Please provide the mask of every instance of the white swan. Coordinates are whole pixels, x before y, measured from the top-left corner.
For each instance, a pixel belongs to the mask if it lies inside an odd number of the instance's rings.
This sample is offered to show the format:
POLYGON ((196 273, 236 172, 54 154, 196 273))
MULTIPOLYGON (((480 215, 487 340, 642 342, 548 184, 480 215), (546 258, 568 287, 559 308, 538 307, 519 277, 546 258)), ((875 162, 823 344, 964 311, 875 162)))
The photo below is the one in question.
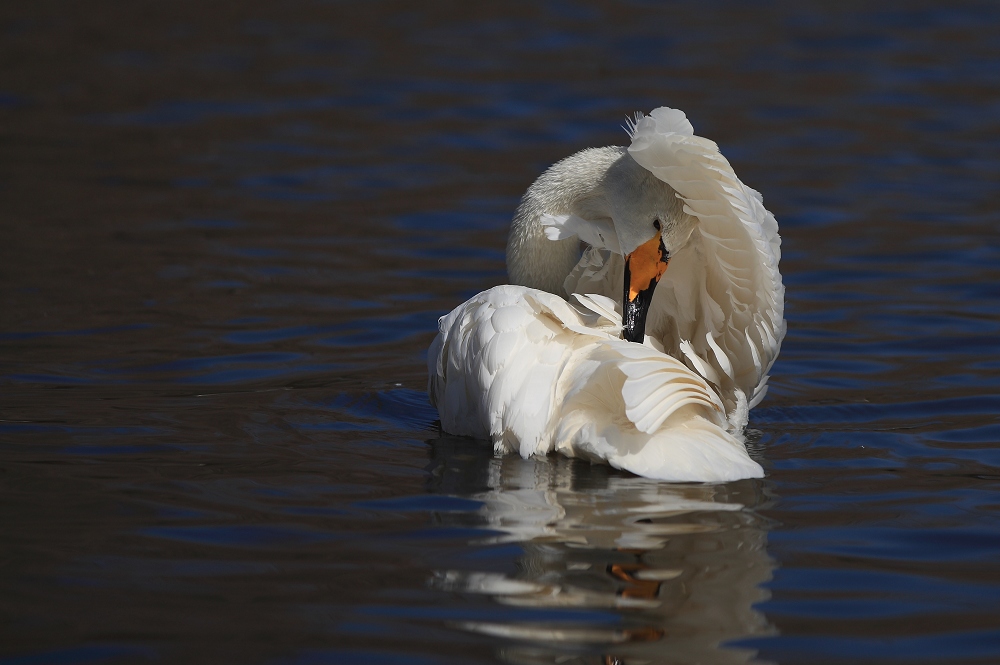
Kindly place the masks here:
POLYGON ((428 351, 429 393, 447 433, 492 439, 497 452, 519 452, 523 457, 557 451, 662 480, 711 482, 763 476, 763 469, 748 456, 741 435, 750 408, 764 398, 768 373, 785 332, 778 225, 757 192, 742 184, 714 143, 696 135, 682 111, 662 107, 630 124, 631 146, 587 149, 552 165, 526 192, 512 222, 506 253, 511 283, 480 293, 439 320, 439 333, 428 351))

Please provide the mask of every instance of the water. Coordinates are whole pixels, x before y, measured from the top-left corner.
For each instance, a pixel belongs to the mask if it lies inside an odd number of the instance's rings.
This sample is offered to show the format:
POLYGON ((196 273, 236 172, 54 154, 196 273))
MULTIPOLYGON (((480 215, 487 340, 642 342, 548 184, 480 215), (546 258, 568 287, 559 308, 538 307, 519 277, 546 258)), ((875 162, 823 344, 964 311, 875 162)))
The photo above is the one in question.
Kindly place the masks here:
POLYGON ((0 9, 0 299, 0 664, 140 662, 351 663, 985 663, 1000 661, 1000 234, 995 184, 1000 180, 1000 11, 990 2, 841 3, 835 8, 780 1, 765 3, 459 3, 9 3, 0 9), (625 115, 663 105, 685 109, 699 134, 715 139, 745 182, 761 191, 782 227, 789 332, 765 402, 752 413, 749 440, 768 477, 720 486, 668 485, 561 458, 494 458, 488 446, 440 434, 425 394, 425 351, 441 315, 475 292, 504 280, 505 227, 521 192, 546 165, 583 147, 625 143, 625 115))

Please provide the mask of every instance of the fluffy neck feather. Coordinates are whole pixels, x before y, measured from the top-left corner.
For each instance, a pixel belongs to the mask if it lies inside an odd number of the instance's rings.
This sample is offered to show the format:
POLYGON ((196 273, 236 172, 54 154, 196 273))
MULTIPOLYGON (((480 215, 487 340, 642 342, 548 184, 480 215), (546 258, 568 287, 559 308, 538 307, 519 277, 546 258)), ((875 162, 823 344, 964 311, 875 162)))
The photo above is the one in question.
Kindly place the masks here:
POLYGON ((525 193, 512 221, 507 246, 506 260, 510 283, 539 289, 565 297, 563 282, 576 265, 581 255, 580 241, 576 238, 552 241, 546 238, 541 221, 542 214, 563 215, 576 215, 585 219, 610 218, 601 183, 609 168, 620 159, 629 159, 625 148, 614 146, 584 150, 558 162, 543 173, 525 193))

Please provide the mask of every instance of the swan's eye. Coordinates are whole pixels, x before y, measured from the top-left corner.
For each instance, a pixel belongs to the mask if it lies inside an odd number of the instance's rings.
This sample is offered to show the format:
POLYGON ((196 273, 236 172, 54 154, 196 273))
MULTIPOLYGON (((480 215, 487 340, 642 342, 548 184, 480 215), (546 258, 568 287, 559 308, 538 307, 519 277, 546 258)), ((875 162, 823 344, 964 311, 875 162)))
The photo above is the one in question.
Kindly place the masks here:
POLYGON ((661 228, 661 224, 659 219, 654 219, 653 224, 653 225, 656 230, 660 230, 661 228))

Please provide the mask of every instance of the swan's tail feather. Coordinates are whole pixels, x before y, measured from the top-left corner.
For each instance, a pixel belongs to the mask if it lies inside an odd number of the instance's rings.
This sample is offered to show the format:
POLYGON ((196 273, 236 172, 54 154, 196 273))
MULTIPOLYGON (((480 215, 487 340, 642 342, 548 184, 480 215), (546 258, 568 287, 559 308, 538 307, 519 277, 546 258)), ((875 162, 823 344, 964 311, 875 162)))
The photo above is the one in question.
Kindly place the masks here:
POLYGON ((765 476, 762 467, 748 456, 742 443, 717 426, 695 415, 682 425, 660 431, 635 453, 616 456, 607 460, 611 465, 646 477, 673 481, 726 482, 747 478, 759 478, 765 476))
POLYGON ((567 455, 595 461, 603 461, 614 467, 646 477, 673 482, 728 482, 748 478, 759 478, 765 476, 762 467, 748 456, 742 443, 716 425, 696 415, 691 415, 683 424, 662 429, 651 435, 610 424, 603 425, 589 421, 579 415, 564 420, 561 432, 564 438, 556 448, 567 455))

